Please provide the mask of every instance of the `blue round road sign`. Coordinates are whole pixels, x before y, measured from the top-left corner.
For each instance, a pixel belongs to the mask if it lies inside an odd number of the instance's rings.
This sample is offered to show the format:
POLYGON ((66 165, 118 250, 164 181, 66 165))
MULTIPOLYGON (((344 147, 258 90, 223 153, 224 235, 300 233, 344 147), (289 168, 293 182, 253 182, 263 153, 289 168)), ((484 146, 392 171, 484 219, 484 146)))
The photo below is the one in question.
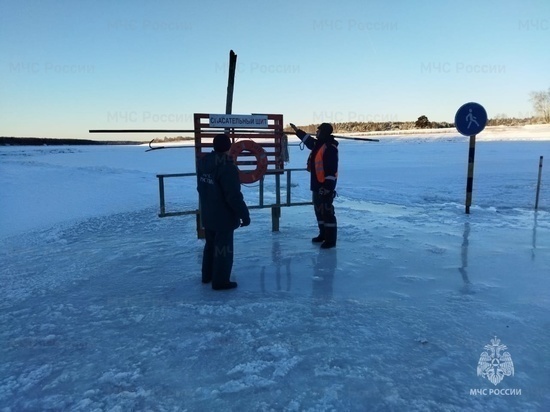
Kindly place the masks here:
POLYGON ((455 116, 455 126, 460 134, 467 136, 471 136, 476 135, 482 131, 485 127, 487 122, 487 113, 484 107, 477 103, 470 102, 461 106, 458 110, 455 116))

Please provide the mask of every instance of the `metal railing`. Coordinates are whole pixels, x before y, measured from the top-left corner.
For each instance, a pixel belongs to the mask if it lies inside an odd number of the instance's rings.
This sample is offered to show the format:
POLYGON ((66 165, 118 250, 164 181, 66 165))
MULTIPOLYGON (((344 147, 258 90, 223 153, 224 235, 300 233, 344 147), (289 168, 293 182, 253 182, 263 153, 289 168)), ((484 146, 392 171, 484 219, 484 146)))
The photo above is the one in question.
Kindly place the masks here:
MULTIPOLYGON (((312 205, 312 201, 302 202, 292 202, 292 172, 308 171, 304 168, 295 168, 293 169, 279 169, 271 170, 259 180, 258 200, 258 204, 252 205, 248 205, 248 209, 254 209, 271 208, 272 212, 272 231, 279 231, 279 221, 281 214, 281 208, 286 207, 312 205), (275 203, 265 204, 265 176, 275 176, 275 203), (286 202, 281 202, 281 176, 286 174, 286 202)), ((196 176, 196 173, 179 173, 177 174, 158 174, 160 210, 158 216, 162 218, 166 217, 188 215, 193 214, 197 215, 197 229, 200 234, 200 208, 188 210, 169 212, 166 211, 165 188, 165 179, 196 176)))

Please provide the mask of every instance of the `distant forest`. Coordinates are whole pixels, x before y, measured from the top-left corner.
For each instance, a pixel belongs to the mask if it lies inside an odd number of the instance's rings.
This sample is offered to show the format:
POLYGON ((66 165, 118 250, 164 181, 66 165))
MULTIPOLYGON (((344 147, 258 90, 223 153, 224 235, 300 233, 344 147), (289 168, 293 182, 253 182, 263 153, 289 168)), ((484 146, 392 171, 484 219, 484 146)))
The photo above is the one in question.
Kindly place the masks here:
POLYGON ((142 143, 143 142, 129 141, 98 141, 85 139, 67 138, 49 138, 27 137, 0 137, 0 146, 40 146, 44 145, 48 146, 71 145, 133 145, 142 143))
MULTIPOLYGON (((450 128, 455 128, 454 123, 444 122, 431 122, 426 115, 422 115, 416 121, 402 122, 352 122, 332 123, 335 133, 352 132, 370 132, 400 130, 431 129, 450 128)), ((521 126, 542 123, 541 119, 535 117, 523 118, 508 118, 500 116, 488 120, 486 126, 521 126)), ((298 127, 309 133, 315 132, 318 124, 311 124, 306 126, 300 126, 298 127)), ((284 131, 291 131, 290 126, 284 131)))

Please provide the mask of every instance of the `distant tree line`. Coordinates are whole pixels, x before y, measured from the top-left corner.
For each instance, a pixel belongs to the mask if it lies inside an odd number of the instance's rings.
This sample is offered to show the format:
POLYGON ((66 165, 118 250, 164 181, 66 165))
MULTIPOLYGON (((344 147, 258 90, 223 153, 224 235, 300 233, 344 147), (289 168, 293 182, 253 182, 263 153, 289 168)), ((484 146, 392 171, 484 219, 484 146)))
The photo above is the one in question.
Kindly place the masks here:
POLYGON ((141 142, 131 141, 98 141, 85 139, 65 138, 49 138, 27 137, 0 137, 0 146, 49 146, 72 145, 133 145, 138 144, 141 142))
MULTIPOLYGON (((371 132, 394 131, 404 130, 429 129, 454 128, 454 123, 430 121, 426 115, 422 115, 416 121, 400 122, 350 122, 332 123, 335 133, 349 132, 371 132)), ((539 123, 546 123, 535 117, 523 118, 511 118, 499 116, 488 120, 487 126, 520 126, 539 123)), ((312 124, 305 126, 299 127, 308 133, 315 133, 318 124, 312 124)), ((284 130, 290 131, 290 127, 284 130)))
MULTIPOLYGON (((426 116, 421 116, 417 122, 410 121, 406 122, 391 121, 385 122, 344 122, 332 123, 335 133, 340 132, 374 132, 381 131, 404 130, 409 130, 419 128, 440 128, 453 127, 453 124, 445 122, 429 122, 426 116)), ((312 124, 305 126, 298 126, 307 133, 315 133, 318 124, 312 124)), ((288 128, 289 132, 292 129, 288 128)))
MULTIPOLYGON (((405 122, 350 122, 332 123, 335 132, 370 132, 400 130, 427 129, 454 128, 454 123, 430 121, 426 115, 421 115, 415 122, 411 121, 405 122)), ((498 114, 494 117, 487 120, 487 126, 521 126, 533 124, 546 124, 550 123, 550 88, 545 91, 530 92, 530 100, 533 105, 535 116, 521 118, 509 117, 505 114, 498 114)), ((300 128, 309 133, 315 133, 318 124, 312 124, 305 126, 300 126, 300 128)), ((284 130, 291 131, 290 126, 284 130)))

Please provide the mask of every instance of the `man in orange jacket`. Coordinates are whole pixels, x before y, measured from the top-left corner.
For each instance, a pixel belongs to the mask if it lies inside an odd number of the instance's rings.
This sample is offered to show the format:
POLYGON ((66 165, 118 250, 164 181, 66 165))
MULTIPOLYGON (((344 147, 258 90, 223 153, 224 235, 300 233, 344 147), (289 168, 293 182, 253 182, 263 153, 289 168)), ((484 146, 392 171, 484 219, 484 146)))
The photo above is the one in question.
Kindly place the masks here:
POLYGON ((327 123, 322 123, 317 129, 315 137, 306 133, 291 123, 291 127, 295 130, 296 134, 307 148, 311 150, 307 166, 311 176, 310 181, 310 188, 313 194, 313 202, 319 229, 319 235, 313 238, 312 242, 317 243, 321 243, 321 248, 331 248, 336 246, 337 234, 337 223, 333 203, 338 174, 338 143, 332 134, 333 128, 331 124, 327 123))

